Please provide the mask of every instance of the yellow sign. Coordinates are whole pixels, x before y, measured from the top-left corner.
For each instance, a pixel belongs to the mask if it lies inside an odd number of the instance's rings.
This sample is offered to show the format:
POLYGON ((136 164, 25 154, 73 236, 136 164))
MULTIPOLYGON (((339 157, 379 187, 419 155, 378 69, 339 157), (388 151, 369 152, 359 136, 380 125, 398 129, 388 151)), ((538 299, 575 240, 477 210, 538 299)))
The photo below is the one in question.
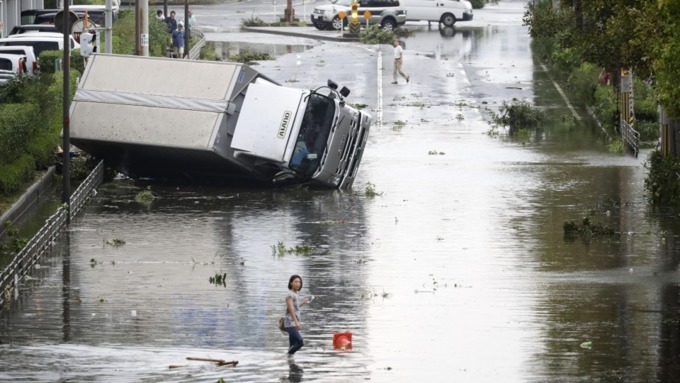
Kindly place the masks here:
POLYGON ((371 15, 370 11, 365 11, 363 15, 364 18, 366 19, 370 19, 372 15, 371 15))
POLYGON ((346 17, 346 15, 344 11, 340 11, 338 15, 339 18, 341 19, 345 19, 346 17))

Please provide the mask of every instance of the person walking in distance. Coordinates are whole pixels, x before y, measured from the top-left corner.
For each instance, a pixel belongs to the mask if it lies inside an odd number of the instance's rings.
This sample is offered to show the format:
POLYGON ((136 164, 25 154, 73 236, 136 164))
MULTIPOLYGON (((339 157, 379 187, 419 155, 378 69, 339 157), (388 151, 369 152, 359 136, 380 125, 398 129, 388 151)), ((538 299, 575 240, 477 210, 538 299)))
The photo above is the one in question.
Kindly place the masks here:
POLYGON ((397 84, 397 75, 399 74, 406 80, 407 84, 411 78, 402 71, 403 59, 403 49, 399 43, 399 41, 395 39, 393 42, 394 52, 394 63, 393 76, 393 80, 392 84, 397 84))
POLYGON ((304 340, 299 331, 302 329, 300 313, 300 308, 311 301, 308 299, 300 300, 299 293, 303 285, 302 278, 298 275, 292 275, 289 280, 288 287, 289 290, 286 296, 286 309, 284 318, 284 326, 289 335, 289 348, 286 355, 290 360, 298 350, 304 346, 304 340))
POLYGON ((185 34, 183 28, 183 22, 180 21, 177 26, 176 30, 172 32, 172 40, 175 56, 175 57, 180 59, 184 57, 185 34))

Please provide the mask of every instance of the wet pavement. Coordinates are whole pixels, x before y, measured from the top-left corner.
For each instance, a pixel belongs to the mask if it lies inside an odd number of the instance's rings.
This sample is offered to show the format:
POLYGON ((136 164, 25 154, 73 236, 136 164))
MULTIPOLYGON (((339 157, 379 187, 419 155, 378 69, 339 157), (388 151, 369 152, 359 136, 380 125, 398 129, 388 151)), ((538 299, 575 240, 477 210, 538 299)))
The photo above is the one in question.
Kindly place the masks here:
POLYGON ((676 217, 646 205, 644 191, 646 150, 637 158, 609 153, 593 122, 575 123, 550 79, 532 59, 525 27, 521 27, 521 2, 505 2, 474 14, 480 25, 442 32, 418 24, 416 36, 406 40, 405 69, 412 81, 392 86, 390 46, 367 46, 341 42, 290 40, 291 45, 305 47, 256 66, 259 70, 287 86, 314 87, 331 78, 353 90, 347 102, 366 105, 376 120, 357 180, 351 192, 193 187, 122 182, 103 184, 95 198, 24 287, 20 300, 2 314, 0 325, 0 381, 186 382, 190 381, 299 382, 677 382, 680 378, 678 321, 680 311, 677 238, 680 228, 676 217), (525 99, 549 111, 552 118, 537 135, 516 138, 490 133, 489 113, 513 98, 525 99), (303 293, 317 297, 303 312, 305 346, 291 363, 282 358, 288 340, 276 328, 290 274, 300 274, 304 280, 303 293), (612 226, 618 235, 599 238, 564 237, 563 223, 585 217, 612 226), (352 331, 352 350, 332 350, 334 332, 352 331), (206 357, 240 361, 236 368, 190 361, 185 357, 206 357), (135 194, 150 187, 157 197, 148 207, 135 201, 135 194), (223 285, 209 282, 224 275, 223 285))

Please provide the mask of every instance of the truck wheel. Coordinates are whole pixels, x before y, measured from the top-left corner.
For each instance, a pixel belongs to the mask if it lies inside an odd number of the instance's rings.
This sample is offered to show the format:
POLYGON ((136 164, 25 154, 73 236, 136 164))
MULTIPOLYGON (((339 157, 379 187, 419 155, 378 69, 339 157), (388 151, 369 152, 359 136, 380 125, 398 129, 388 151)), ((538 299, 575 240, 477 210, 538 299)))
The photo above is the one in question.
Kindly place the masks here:
POLYGON ((455 16, 449 13, 447 13, 441 16, 440 22, 444 24, 446 26, 452 26, 454 25, 456 20, 455 16))
POLYGON ((341 19, 337 16, 333 19, 332 24, 332 26, 334 30, 338 30, 342 28, 345 24, 343 19, 341 19))
POLYGON ((392 31, 395 29, 396 29, 396 25, 397 25, 395 20, 391 18, 387 18, 382 21, 381 26, 384 29, 392 31))

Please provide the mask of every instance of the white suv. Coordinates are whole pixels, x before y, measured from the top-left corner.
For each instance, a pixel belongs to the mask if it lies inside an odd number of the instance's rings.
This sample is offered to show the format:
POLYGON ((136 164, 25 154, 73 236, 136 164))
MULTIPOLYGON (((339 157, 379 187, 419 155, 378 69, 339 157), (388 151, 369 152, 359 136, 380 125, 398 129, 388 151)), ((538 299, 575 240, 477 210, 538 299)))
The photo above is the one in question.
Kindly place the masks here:
MULTIPOLYGON (((368 11, 372 14, 368 24, 378 25, 386 29, 392 30, 404 24, 406 20, 406 11, 400 3, 400 0, 358 0, 358 14, 361 25, 365 25, 364 12, 368 11)), ((315 7, 311 15, 311 21, 318 30, 333 29, 337 30, 348 24, 351 11, 352 0, 331 0, 332 3, 315 7), (346 15, 345 19, 341 20, 339 16, 340 11, 344 11, 346 15)))

